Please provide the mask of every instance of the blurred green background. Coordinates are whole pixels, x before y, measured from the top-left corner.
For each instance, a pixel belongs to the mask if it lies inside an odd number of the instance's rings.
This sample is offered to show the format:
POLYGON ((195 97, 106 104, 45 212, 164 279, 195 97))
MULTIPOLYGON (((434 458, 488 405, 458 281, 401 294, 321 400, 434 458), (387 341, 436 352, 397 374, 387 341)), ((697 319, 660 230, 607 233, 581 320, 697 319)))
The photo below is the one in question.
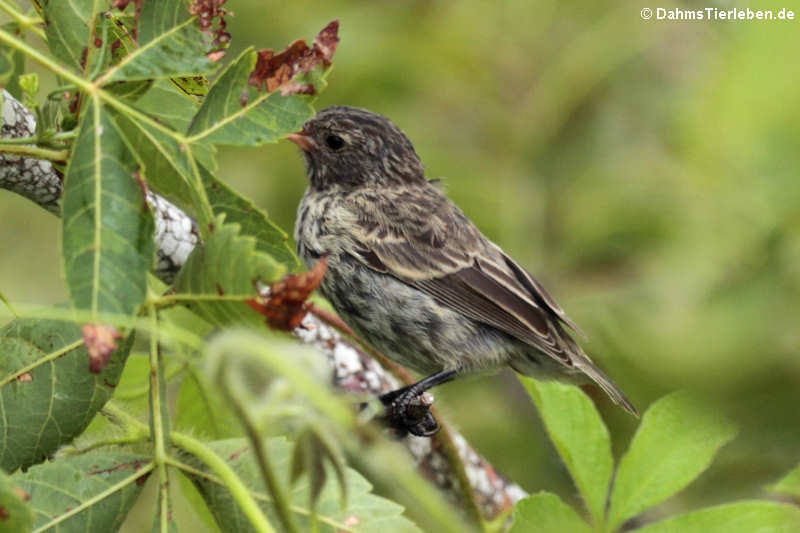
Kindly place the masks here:
MULTIPOLYGON (((617 381, 642 411, 655 399, 674 389, 692 389, 708 397, 709 408, 728 414, 740 425, 740 433, 699 481, 665 505, 669 512, 737 498, 763 496, 763 488, 800 461, 800 99, 796 98, 800 80, 800 21, 644 21, 639 11, 649 4, 539 1, 470 2, 390 1, 273 2, 229 0, 232 57, 248 45, 281 49, 297 37, 311 38, 333 18, 341 20, 341 40, 328 86, 317 105, 346 104, 369 108, 391 117, 412 139, 431 177, 444 177, 449 194, 485 233, 539 277, 586 332, 585 350, 617 381)), ((447 385, 438 392, 439 407, 496 466, 528 490, 553 489, 568 499, 577 497, 527 397, 510 372, 485 379, 472 379, 447 385)), ((4 228, 0 235, 0 290, 15 303, 54 303, 66 299, 60 268, 57 219, 20 197, 0 190, 4 228)), ((307 182, 297 148, 286 142, 257 149, 224 149, 219 152, 220 175, 267 210, 279 224, 291 232, 296 206, 307 182)), ((637 422, 598 394, 593 394, 611 427, 616 455, 623 453, 637 422)), ((751 9, 786 6, 755 1, 751 9)))

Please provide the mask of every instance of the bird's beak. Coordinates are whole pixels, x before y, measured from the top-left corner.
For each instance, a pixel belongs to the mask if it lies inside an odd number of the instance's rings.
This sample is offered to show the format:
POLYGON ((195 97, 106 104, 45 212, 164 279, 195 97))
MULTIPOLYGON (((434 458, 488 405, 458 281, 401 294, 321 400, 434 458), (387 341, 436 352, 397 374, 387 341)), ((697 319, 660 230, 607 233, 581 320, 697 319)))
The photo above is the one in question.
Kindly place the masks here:
POLYGON ((315 151, 316 145, 312 137, 305 132, 305 130, 301 130, 300 132, 292 133, 287 136, 287 139, 295 144, 305 151, 308 152, 315 151))

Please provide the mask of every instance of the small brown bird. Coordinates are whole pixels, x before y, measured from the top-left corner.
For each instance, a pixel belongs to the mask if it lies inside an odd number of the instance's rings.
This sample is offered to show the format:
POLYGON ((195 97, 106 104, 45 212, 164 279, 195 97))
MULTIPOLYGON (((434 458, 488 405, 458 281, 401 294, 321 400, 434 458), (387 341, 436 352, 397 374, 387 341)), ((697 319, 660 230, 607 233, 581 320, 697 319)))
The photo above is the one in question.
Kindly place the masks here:
POLYGON ((363 109, 335 105, 320 111, 304 124, 303 130, 287 137, 303 149, 310 184, 299 206, 295 234, 299 256, 309 268, 325 255, 329 267, 320 289, 346 323, 373 346, 397 362, 430 377, 381 397, 393 426, 416 435, 431 435, 439 426, 430 414, 420 417, 412 415, 408 405, 423 392, 462 373, 509 365, 519 373, 545 379, 568 379, 587 375, 620 405, 633 414, 639 414, 621 390, 597 368, 565 329, 576 327, 538 281, 486 237, 439 188, 425 177, 422 163, 406 135, 386 117, 363 109))

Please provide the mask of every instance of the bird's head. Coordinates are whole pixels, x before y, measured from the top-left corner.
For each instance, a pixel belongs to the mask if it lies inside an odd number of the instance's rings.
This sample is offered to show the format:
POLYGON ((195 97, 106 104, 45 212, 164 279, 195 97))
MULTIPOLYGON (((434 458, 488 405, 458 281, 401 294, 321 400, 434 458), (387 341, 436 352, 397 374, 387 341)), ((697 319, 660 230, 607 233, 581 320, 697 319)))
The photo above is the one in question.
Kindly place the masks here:
POLYGON ((344 106, 333 106, 321 110, 305 123, 301 131, 289 135, 288 139, 299 146, 303 150, 311 186, 318 189, 334 187, 352 188, 371 185, 394 186, 425 182, 423 166, 409 139, 397 126, 384 116, 364 109, 344 106))

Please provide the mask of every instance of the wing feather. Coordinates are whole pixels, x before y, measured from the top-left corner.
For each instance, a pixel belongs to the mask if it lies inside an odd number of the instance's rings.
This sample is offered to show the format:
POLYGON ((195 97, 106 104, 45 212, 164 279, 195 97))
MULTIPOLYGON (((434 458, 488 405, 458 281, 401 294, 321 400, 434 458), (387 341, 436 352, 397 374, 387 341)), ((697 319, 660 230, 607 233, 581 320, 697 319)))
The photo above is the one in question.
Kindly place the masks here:
MULTIPOLYGON (((563 313, 558 306, 547 304, 552 298, 539 292, 532 277, 514 263, 509 265, 509 258, 495 245, 486 239, 460 210, 432 186, 415 206, 417 212, 425 215, 416 219, 407 212, 401 221, 396 202, 375 211, 372 217, 365 216, 363 207, 358 209, 361 230, 355 234, 351 247, 352 254, 370 268, 392 275, 434 297, 443 304, 477 321, 497 328, 540 350, 569 367, 573 367, 570 346, 562 337, 567 334, 553 322, 561 319, 555 309, 563 313)), ((374 208, 375 196, 368 199, 374 208)))
POLYGON ((546 354, 567 367, 581 370, 596 382, 617 402, 636 415, 636 410, 618 387, 595 366, 561 324, 580 331, 538 281, 497 246, 489 241, 455 205, 432 185, 413 191, 384 191, 380 194, 368 193, 351 199, 356 205, 345 207, 340 220, 352 220, 352 213, 359 213, 357 228, 349 224, 334 229, 351 238, 343 250, 370 268, 390 275, 430 295, 442 304, 479 322, 495 327, 546 354), (402 211, 400 206, 407 205, 412 198, 412 209, 402 211))

